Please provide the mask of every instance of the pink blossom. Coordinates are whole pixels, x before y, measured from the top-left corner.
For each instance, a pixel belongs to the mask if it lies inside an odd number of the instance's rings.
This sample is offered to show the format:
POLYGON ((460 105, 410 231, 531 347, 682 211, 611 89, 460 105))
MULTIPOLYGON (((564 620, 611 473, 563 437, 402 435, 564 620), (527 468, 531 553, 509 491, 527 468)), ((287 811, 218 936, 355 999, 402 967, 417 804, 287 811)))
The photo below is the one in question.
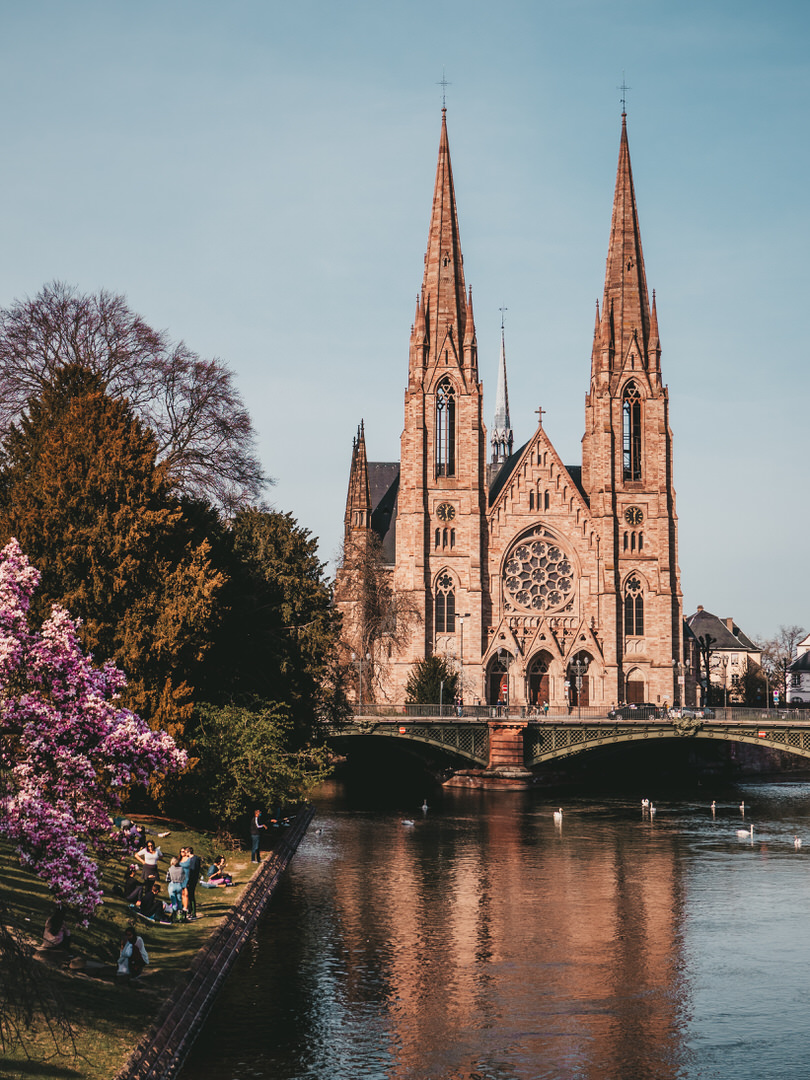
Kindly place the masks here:
POLYGON ((120 807, 120 790, 124 785, 145 783, 153 773, 176 771, 186 766, 186 755, 164 731, 152 731, 139 716, 117 703, 126 678, 111 662, 96 668, 80 646, 76 623, 63 608, 55 606, 39 632, 30 629, 27 614, 40 577, 14 538, 0 553, 0 766, 3 770, 0 794, 0 831, 15 844, 21 860, 47 882, 57 902, 74 907, 85 923, 102 901, 97 856, 111 847, 111 813, 120 807))

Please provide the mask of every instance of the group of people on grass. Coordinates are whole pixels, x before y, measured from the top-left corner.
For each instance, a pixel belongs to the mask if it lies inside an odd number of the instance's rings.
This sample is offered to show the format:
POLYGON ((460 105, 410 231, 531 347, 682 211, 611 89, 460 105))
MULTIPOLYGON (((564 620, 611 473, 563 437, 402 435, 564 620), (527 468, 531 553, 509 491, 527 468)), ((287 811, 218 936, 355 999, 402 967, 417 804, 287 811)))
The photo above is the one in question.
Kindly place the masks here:
POLYGON ((181 848, 178 856, 171 856, 165 875, 168 899, 164 901, 161 895, 161 885, 158 880, 161 870, 159 863, 164 857, 162 850, 151 840, 133 856, 138 862, 130 864, 125 873, 123 885, 117 890, 139 915, 153 922, 166 923, 186 922, 197 918, 196 887, 210 888, 225 887, 233 884, 232 878, 225 868, 225 856, 216 856, 204 875, 202 861, 191 846, 181 848))
MULTIPOLYGON (((165 874, 168 900, 162 900, 159 878, 162 874, 161 860, 167 858, 154 840, 146 838, 146 830, 125 819, 115 821, 116 826, 131 840, 136 838, 140 845, 124 874, 123 884, 113 886, 113 891, 124 899, 136 915, 156 924, 167 925, 197 919, 196 888, 224 888, 234 885, 233 879, 226 869, 225 855, 216 856, 203 874, 203 862, 190 845, 181 848, 179 854, 170 856, 165 874)), ((146 947, 133 922, 125 928, 120 942, 117 963, 117 975, 138 979, 150 961, 146 947)), ((43 935, 42 950, 69 950, 71 937, 62 908, 56 907, 47 921, 43 935)), ((260 833, 267 828, 256 810, 251 821, 251 861, 260 861, 260 833)), ((273 826, 288 825, 289 821, 277 815, 270 820, 273 826)), ((161 839, 171 835, 166 832, 157 835, 161 839)))

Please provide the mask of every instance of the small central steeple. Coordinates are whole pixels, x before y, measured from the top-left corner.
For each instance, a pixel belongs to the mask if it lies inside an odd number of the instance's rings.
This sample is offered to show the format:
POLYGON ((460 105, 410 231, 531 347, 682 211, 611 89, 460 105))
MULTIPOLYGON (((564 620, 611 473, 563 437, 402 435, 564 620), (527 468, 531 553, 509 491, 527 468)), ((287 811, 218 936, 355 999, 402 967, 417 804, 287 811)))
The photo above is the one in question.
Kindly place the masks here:
POLYGON ((504 320, 502 314, 500 356, 498 373, 497 391, 493 430, 491 439, 492 451, 492 464, 499 464, 505 462, 512 452, 514 437, 510 419, 505 350, 505 341, 504 320))

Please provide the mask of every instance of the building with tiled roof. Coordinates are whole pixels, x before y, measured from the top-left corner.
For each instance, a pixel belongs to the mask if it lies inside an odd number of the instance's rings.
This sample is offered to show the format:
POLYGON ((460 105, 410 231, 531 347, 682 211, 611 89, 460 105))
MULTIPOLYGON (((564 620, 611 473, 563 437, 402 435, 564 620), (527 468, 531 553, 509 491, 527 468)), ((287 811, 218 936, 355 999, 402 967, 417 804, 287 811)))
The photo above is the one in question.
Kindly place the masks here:
POLYGON ((706 690, 706 673, 705 656, 709 657, 709 683, 723 692, 729 704, 742 700, 745 676, 751 669, 761 667, 761 652, 757 645, 745 634, 732 617, 721 619, 699 605, 696 612, 685 620, 695 645, 696 658, 693 663, 700 685, 706 690))
POLYGON ((787 669, 788 680, 787 691, 787 700, 789 704, 805 704, 810 703, 810 633, 797 646, 797 657, 787 669))

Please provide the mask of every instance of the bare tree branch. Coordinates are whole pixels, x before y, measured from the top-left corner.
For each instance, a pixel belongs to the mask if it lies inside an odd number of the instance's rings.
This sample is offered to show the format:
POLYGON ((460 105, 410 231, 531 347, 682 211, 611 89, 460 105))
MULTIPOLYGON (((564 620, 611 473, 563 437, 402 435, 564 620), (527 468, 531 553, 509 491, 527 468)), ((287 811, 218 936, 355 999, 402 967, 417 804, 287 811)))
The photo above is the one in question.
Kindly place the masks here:
POLYGON ((111 395, 127 399, 141 419, 155 432, 161 456, 180 491, 195 497, 204 498, 230 511, 257 500, 268 481, 255 452, 253 426, 227 366, 219 359, 204 360, 181 343, 173 344, 165 332, 154 330, 128 307, 124 298, 105 291, 86 295, 58 281, 44 287, 36 297, 20 301, 0 313, 0 433, 4 433, 19 418, 31 398, 39 394, 60 367, 74 362, 101 375, 111 395))

